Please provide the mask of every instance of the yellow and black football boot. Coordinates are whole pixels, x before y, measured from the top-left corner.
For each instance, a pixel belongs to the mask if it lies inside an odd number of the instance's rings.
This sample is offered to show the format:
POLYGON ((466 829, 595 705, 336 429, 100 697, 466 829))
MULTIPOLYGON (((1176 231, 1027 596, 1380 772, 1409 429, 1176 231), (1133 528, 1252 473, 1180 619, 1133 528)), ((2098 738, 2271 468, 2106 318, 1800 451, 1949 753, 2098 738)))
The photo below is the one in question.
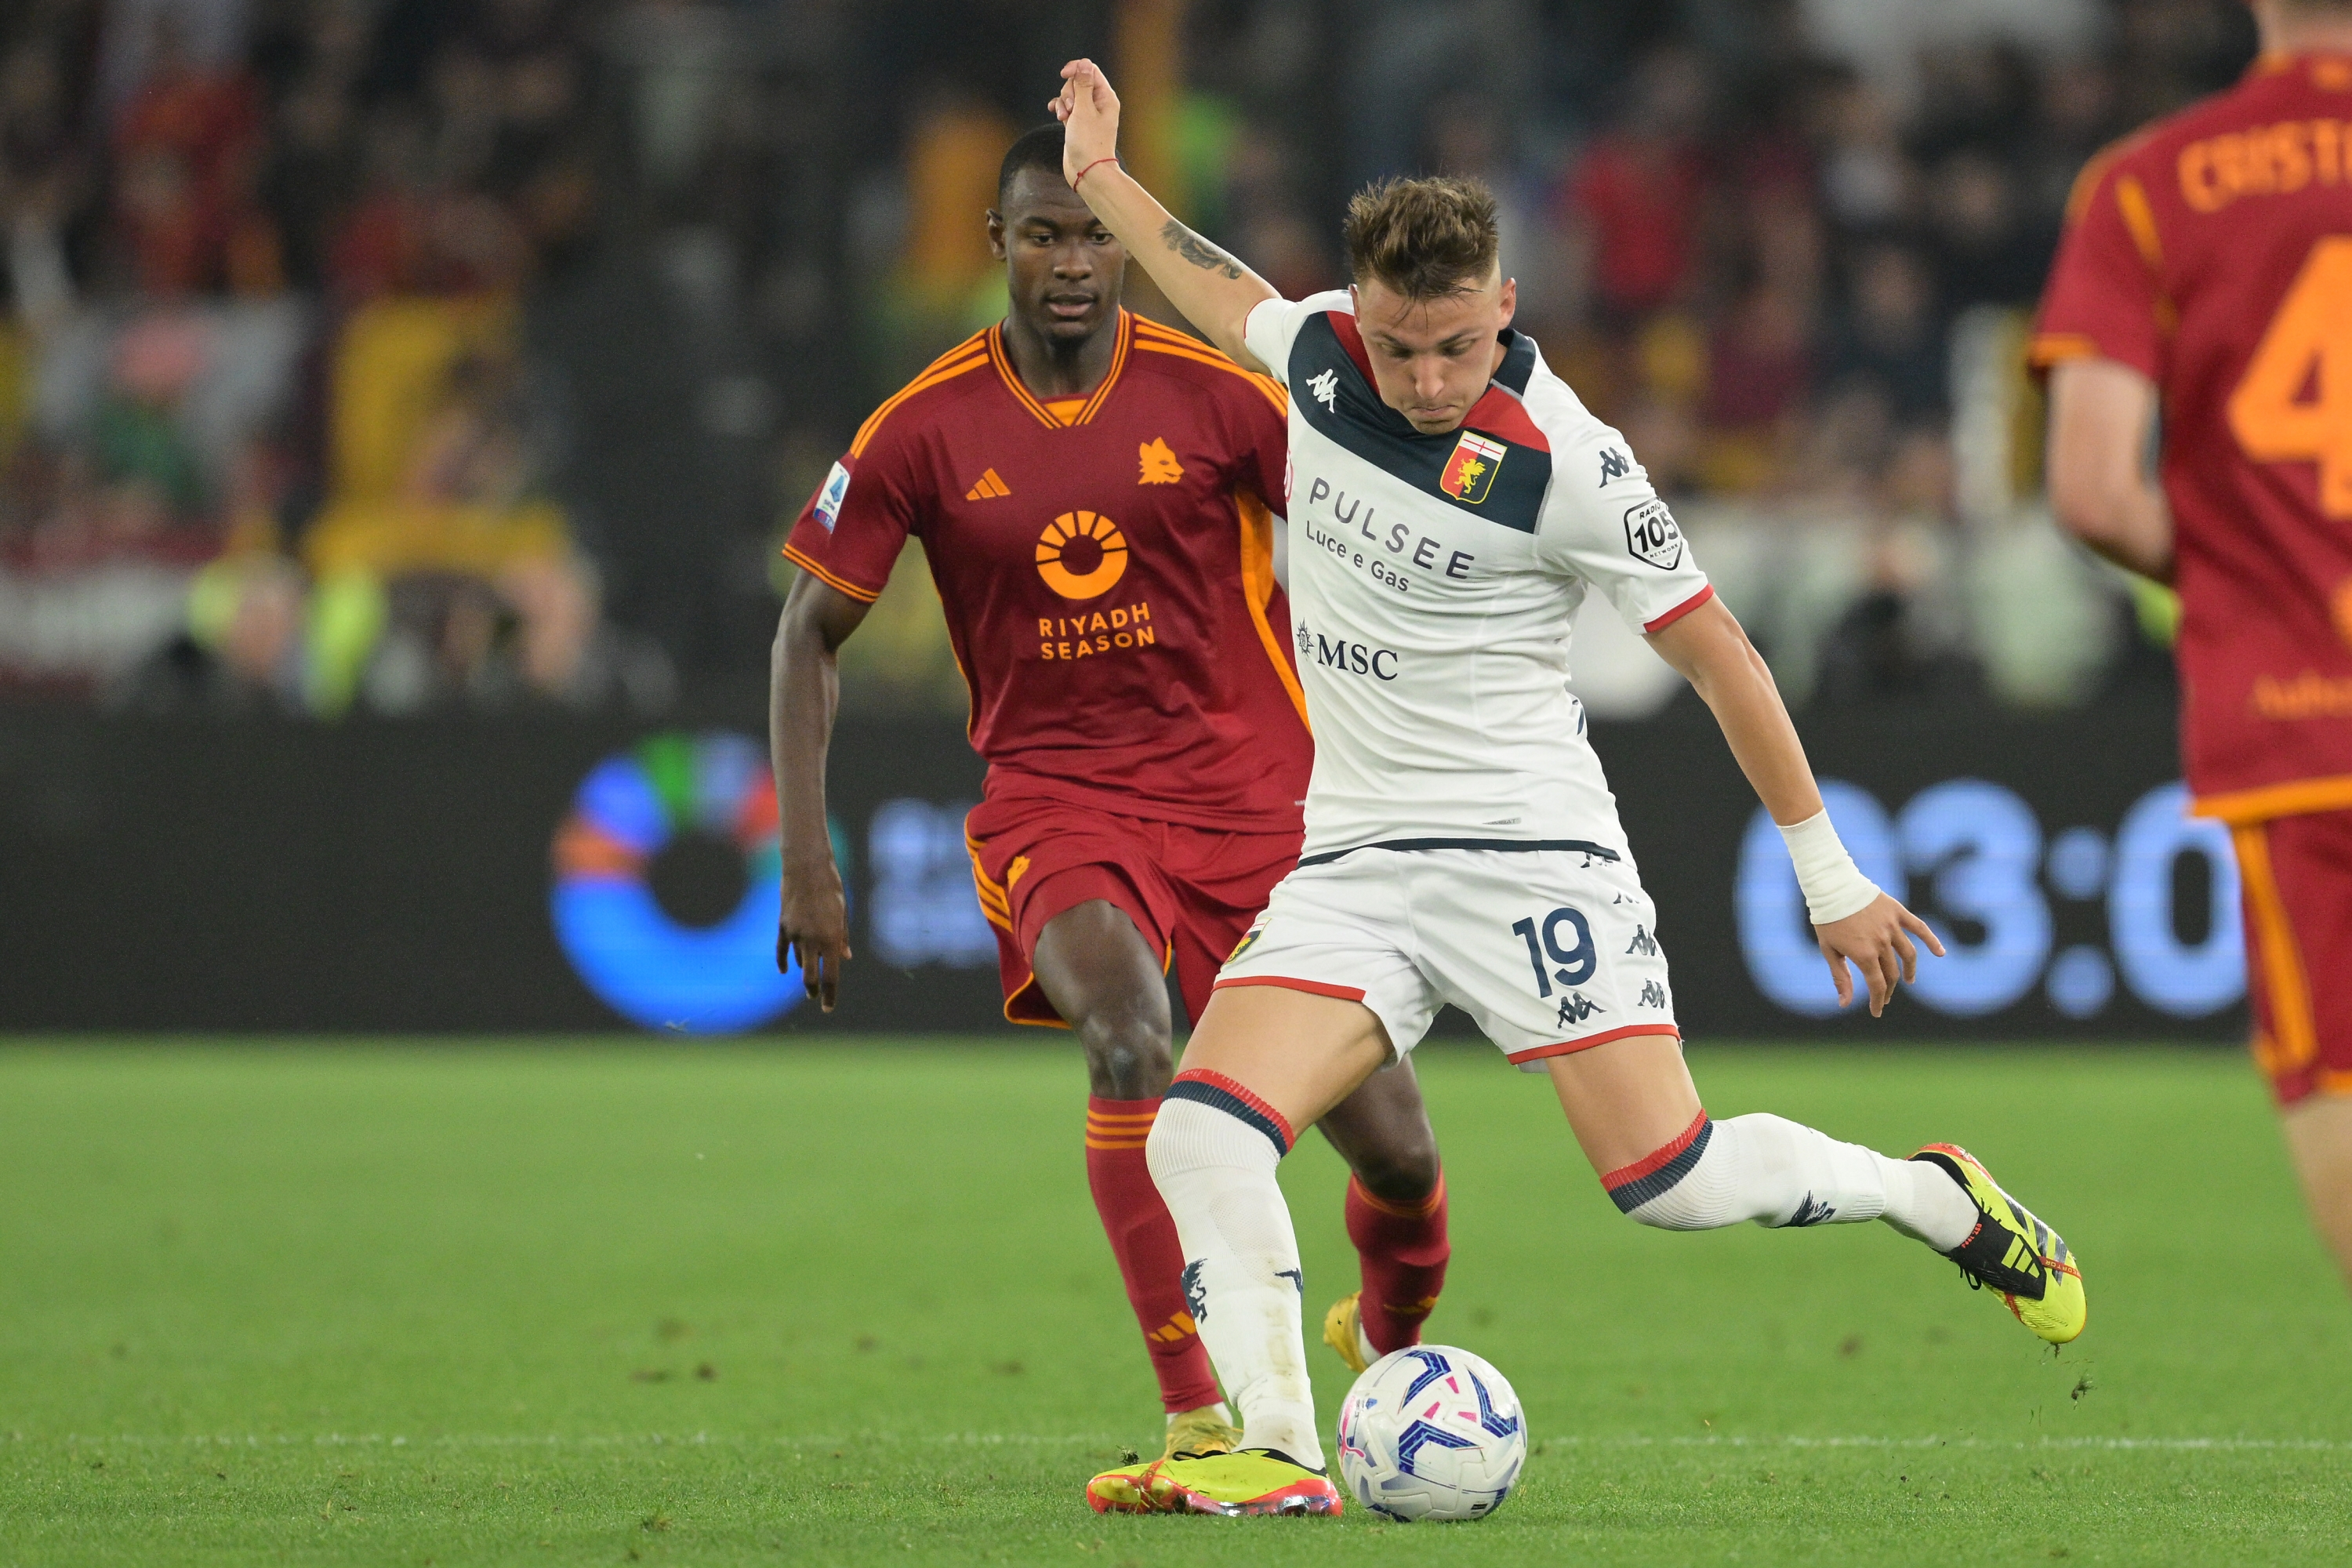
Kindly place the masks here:
POLYGON ((1957 1264, 1972 1289, 1992 1289, 2019 1321, 2043 1341, 2055 1345, 2069 1342, 2081 1334, 2087 1320, 2087 1305, 2078 1261, 2056 1233, 2000 1187, 1980 1162, 1955 1144, 1927 1144, 1909 1158, 1938 1166, 1958 1184, 1979 1210, 1979 1222, 1960 1246, 1943 1254, 1957 1264))

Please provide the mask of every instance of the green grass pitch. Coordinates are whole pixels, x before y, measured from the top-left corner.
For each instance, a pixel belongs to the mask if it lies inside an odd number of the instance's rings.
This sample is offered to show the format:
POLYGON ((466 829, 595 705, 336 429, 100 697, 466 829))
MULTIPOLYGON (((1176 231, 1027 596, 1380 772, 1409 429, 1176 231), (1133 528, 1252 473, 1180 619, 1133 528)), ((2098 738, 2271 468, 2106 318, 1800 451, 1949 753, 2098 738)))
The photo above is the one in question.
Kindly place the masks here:
MULTIPOLYGON (((1933 1137, 1964 1141, 2077 1246, 2092 1295, 2089 1333, 2054 1357, 1942 1262, 1878 1226, 1671 1237, 1626 1224, 1574 1152, 1543 1079, 1511 1073, 1485 1050, 1431 1047, 1421 1065, 1449 1164, 1456 1255, 1431 1337, 1478 1349, 1516 1381, 1536 1444, 1521 1489, 1495 1520, 1454 1528, 1341 1521, 1100 1520, 1082 1504, 1084 1479, 1158 1426, 1151 1386, 1082 1181, 1082 1074, 1059 1037, 1019 1043, 287 1045, 16 1043, 0 1049, 0 1563, 52 1564, 1406 1563, 2343 1563, 2352 1556, 2352 1309, 2305 1226, 2258 1082, 2235 1055, 2179 1051, 1793 1050, 1694 1046, 1693 1067, 1716 1114, 1767 1108, 1894 1151, 1933 1137)), ((1311 1316, 1352 1283, 1337 1160, 1311 1138, 1285 1167, 1302 1235, 1311 1316)), ((1314 1346, 1326 1432, 1347 1376, 1314 1346)))

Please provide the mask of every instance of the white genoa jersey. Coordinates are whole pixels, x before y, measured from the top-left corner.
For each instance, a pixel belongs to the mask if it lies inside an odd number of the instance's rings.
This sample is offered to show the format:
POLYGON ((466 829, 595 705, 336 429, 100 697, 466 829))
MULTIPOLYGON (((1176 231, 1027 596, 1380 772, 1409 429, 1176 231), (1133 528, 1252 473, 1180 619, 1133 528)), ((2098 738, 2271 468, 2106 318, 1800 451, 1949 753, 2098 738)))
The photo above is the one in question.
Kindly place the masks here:
POLYGON ((1590 586, 1598 586, 1632 626, 1654 632, 1712 595, 1677 526, 1619 433, 1591 415, 1523 334, 1506 330, 1502 364, 1459 431, 1423 436, 1379 398, 1349 293, 1336 290, 1297 301, 1265 300, 1246 320, 1245 344, 1290 391, 1289 595, 1295 647, 1316 744, 1302 861, 1333 858, 1359 847, 1603 847, 1630 860, 1612 797, 1569 685, 1570 624, 1590 586))

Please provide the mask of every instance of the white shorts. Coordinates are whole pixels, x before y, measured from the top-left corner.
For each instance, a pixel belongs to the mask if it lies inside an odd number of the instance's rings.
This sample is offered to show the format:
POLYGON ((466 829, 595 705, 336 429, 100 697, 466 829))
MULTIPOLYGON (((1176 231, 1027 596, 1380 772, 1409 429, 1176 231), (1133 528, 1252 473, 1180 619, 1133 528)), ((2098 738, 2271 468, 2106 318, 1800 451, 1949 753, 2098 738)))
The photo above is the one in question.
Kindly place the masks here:
POLYGON ((1274 889, 1269 904, 1220 972, 1215 986, 1276 985, 1360 1002, 1380 1017, 1399 1058, 1419 1043, 1444 1003, 1461 1007, 1513 1063, 1538 1071, 1539 1061, 1638 1033, 1676 1034, 1666 960, 1655 936, 1655 910, 1629 859, 1597 847, 1588 849, 1360 848, 1331 862, 1301 865, 1274 889))

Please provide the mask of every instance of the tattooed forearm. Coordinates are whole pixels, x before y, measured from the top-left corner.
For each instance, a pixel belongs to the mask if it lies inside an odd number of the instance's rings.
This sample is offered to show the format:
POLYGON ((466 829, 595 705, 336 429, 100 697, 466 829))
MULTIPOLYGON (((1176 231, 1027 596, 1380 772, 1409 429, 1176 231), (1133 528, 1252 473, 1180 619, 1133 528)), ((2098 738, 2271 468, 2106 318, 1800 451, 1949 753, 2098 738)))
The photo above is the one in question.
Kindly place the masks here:
POLYGON ((1244 276, 1244 269, 1225 253, 1205 240, 1171 217, 1161 229, 1161 237, 1167 247, 1195 267, 1208 270, 1222 270, 1227 279, 1239 279, 1244 276))

